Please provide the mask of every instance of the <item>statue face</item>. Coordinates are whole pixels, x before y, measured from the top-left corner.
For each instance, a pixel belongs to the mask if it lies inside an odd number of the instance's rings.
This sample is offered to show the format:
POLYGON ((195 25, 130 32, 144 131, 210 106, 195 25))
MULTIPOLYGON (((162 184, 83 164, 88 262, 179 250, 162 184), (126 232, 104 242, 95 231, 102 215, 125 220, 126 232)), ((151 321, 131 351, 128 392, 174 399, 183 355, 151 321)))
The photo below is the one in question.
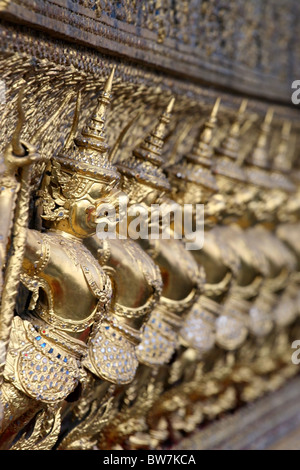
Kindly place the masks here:
MULTIPOLYGON (((135 182, 135 187, 133 191, 133 194, 129 194, 129 206, 136 204, 144 211, 145 217, 147 216, 147 227, 149 232, 151 225, 151 206, 155 204, 161 204, 163 201, 163 193, 145 184, 135 182)), ((132 220, 132 218, 128 213, 128 225, 132 220)), ((134 214, 133 218, 135 218, 134 214)))
MULTIPOLYGON (((97 208, 105 199, 105 201, 109 200, 109 193, 106 185, 100 182, 93 182, 88 188, 82 197, 74 199, 71 205, 70 210, 69 222, 73 232, 79 237, 84 238, 92 235, 96 232, 97 218, 97 208)), ((114 188, 110 188, 111 191, 114 188)))
POLYGON ((140 185, 141 187, 141 195, 143 192, 143 196, 141 199, 141 204, 143 204, 148 207, 149 207, 153 204, 154 204, 158 203, 158 199, 162 196, 162 193, 155 189, 149 186, 144 185, 140 185))
POLYGON ((213 194, 208 201, 205 206, 205 211, 206 223, 210 226, 214 225, 216 222, 222 218, 222 215, 225 210, 226 206, 226 202, 224 197, 222 194, 216 193, 218 194, 213 194))
POLYGON ((283 191, 279 189, 274 189, 269 191, 269 196, 265 198, 266 207, 267 205, 267 210, 273 215, 276 213, 279 208, 286 204, 288 197, 288 195, 283 191))
POLYGON ((185 186, 184 191, 182 198, 182 203, 189 204, 205 204, 211 194, 211 192, 203 187, 197 184, 186 182, 184 186, 185 186))
POLYGON ((218 174, 217 178, 217 182, 220 189, 220 193, 222 194, 223 198, 224 206, 224 210, 226 214, 234 216, 241 216, 244 209, 245 202, 243 197, 241 196, 244 191, 244 186, 242 182, 232 180, 232 179, 218 174))
POLYGON ((278 215, 278 220, 281 222, 296 222, 299 220, 300 216, 300 188, 296 193, 291 194, 293 195, 289 195, 287 200, 285 204, 278 208, 277 217, 278 215))
POLYGON ((278 211, 280 207, 285 207, 285 204, 287 195, 282 191, 275 189, 260 189, 258 192, 257 197, 250 201, 249 206, 250 211, 252 212, 257 220, 261 222, 265 222, 272 221, 276 216, 278 211))
POLYGON ((154 188, 149 185, 139 182, 135 179, 124 176, 123 181, 122 188, 125 194, 128 196, 130 205, 135 204, 140 204, 146 207, 150 207, 152 203, 153 204, 157 203, 158 198, 161 196, 161 192, 154 188))

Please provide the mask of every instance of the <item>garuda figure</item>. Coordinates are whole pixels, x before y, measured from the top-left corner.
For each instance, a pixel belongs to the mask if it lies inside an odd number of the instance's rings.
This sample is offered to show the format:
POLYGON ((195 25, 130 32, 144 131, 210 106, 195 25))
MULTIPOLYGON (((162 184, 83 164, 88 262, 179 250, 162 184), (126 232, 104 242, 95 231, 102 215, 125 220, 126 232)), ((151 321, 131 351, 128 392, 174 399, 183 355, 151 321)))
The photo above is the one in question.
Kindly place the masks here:
MULTIPOLYGON (((51 162, 51 169, 46 176, 48 180, 39 193, 44 227, 42 231, 27 229, 26 234, 21 281, 31 293, 31 302, 26 310, 13 318, 0 397, 4 412, 1 422, 1 440, 3 449, 9 447, 17 432, 25 426, 39 410, 59 409, 64 401, 77 399, 80 386, 85 380, 89 364, 82 365, 82 359, 87 356, 91 344, 88 340, 92 330, 94 335, 100 322, 107 318, 107 331, 111 327, 108 315, 112 294, 112 287, 109 277, 82 241, 96 232, 97 208, 116 186, 119 180, 119 175, 108 159, 108 146, 105 134, 105 115, 110 101, 113 73, 111 73, 102 92, 96 109, 88 125, 77 139, 51 162)), ((1 205, 4 209, 3 220, 11 220, 14 194, 9 188, 17 186, 16 173, 22 162, 14 153, 10 145, 5 152, 1 178, 3 190, 1 194, 1 205)), ((34 160, 35 149, 21 141, 28 163, 34 160)), ((97 364, 91 367, 93 374, 97 369, 97 364)), ((128 368, 132 365, 129 357, 128 368)))

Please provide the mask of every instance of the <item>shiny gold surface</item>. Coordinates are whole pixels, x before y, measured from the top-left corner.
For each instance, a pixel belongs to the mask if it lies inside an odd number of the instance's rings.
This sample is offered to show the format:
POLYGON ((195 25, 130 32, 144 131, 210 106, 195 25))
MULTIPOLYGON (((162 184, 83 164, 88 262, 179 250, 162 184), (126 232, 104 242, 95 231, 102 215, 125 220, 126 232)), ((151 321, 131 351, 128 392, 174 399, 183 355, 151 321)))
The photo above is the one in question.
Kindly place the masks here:
MULTIPOLYGON (((20 14, 13 11, 15 2, 25 9, 24 23, 31 22, 22 1, 0 2, 5 17, 0 33, 16 36, 21 51, 16 51, 10 42, 1 48, 0 69, 8 91, 1 127, 0 192, 1 225, 0 230, 0 449, 30 450, 147 449, 161 449, 199 428, 284 386, 299 370, 292 360, 292 342, 299 339, 300 304, 299 168, 297 144, 300 117, 288 106, 252 98, 253 86, 248 86, 249 99, 196 86, 186 78, 197 77, 191 66, 184 81, 169 79, 121 61, 105 58, 99 67, 98 56, 78 46, 78 57, 72 48, 44 38, 39 47, 33 34, 4 22, 20 14), (119 195, 127 196, 129 209, 139 204, 150 219, 152 204, 162 204, 166 207, 205 204, 204 245, 194 250, 186 250, 186 238, 178 239, 174 220, 169 227, 170 239, 151 238, 151 224, 146 239, 98 238, 97 225, 106 218, 98 213, 103 201, 117 207, 119 195)), ((155 43, 158 58, 168 48, 166 11, 162 11, 160 24, 144 23, 145 48, 155 43)), ((99 18, 89 11, 88 2, 81 2, 76 11, 89 18, 89 35, 99 18)), ((137 45, 133 40, 131 52, 122 48, 123 54, 134 57, 137 45)), ((176 19, 185 31, 182 10, 176 19)), ((186 30, 183 41, 187 48, 191 37, 186 30)), ((36 11, 44 15, 43 5, 36 1, 36 11)), ((133 30, 128 19, 128 39, 133 30)), ((174 41, 172 28, 168 41, 174 41)), ((84 29, 73 32, 80 35, 84 29)))

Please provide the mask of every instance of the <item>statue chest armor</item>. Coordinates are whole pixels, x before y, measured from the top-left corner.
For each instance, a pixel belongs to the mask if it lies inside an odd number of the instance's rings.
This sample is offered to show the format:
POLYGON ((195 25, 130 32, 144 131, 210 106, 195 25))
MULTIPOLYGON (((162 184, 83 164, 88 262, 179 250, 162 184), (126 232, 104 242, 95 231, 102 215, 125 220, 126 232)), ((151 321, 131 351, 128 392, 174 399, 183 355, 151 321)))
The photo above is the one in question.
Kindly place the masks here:
MULTIPOLYGON (((147 254, 132 240, 106 240, 97 242, 98 252, 103 269, 109 273, 115 286, 115 297, 108 314, 92 335, 88 355, 84 362, 85 367, 92 371, 97 376, 113 383, 126 384, 132 381, 138 365, 136 354, 136 348, 141 340, 141 327, 148 319, 149 315, 159 300, 162 284, 159 269, 147 254)), ((91 242, 91 246, 96 246, 91 242)))
POLYGON ((137 308, 144 307, 155 292, 158 298, 162 285, 161 276, 158 268, 150 257, 140 247, 137 243, 127 239, 128 240, 110 240, 110 248, 111 254, 107 264, 114 269, 114 277, 116 285, 116 300, 117 304, 127 307, 137 308))
POLYGON ((185 249, 184 245, 180 240, 158 240, 150 242, 150 246, 147 250, 159 267, 162 274, 163 284, 163 288, 159 303, 153 311, 149 320, 145 327, 143 335, 143 339, 137 349, 137 353, 139 361, 149 366, 155 367, 167 363, 170 359, 176 347, 178 333, 182 325, 184 315, 194 303, 198 297, 202 285, 203 287, 203 270, 200 269, 191 253, 185 249))
POLYGON ((240 260, 237 254, 228 243, 224 227, 216 227, 205 233, 203 249, 192 252, 198 264, 204 268, 205 272, 205 276, 204 293, 209 297, 217 297, 228 291, 232 278, 236 276, 239 271, 240 265, 240 260))
POLYGON ((102 269, 87 248, 83 246, 81 242, 69 239, 54 233, 42 235, 42 253, 33 276, 22 274, 22 282, 34 293, 30 309, 35 308, 37 314, 48 323, 62 330, 76 332, 83 331, 95 321, 95 317, 102 311, 104 312, 111 298, 111 286, 108 276, 102 269))
POLYGON ((162 296, 167 299, 174 301, 183 301, 192 294, 191 293, 199 283, 199 268, 194 258, 190 252, 186 250, 184 245, 181 241, 172 239, 168 240, 162 240, 150 241, 150 249, 147 250, 159 267, 162 275, 163 285, 162 296))

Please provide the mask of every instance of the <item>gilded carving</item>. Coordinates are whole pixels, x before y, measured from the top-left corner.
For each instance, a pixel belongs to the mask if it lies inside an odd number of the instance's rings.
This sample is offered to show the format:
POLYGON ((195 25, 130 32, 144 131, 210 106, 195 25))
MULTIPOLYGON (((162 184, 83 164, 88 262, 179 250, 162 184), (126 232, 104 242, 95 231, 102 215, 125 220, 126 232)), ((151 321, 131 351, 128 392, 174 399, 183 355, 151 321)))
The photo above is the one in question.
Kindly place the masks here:
POLYGON ((282 387, 298 371, 291 358, 291 345, 300 333, 299 163, 297 159, 298 114, 291 107, 285 88, 290 79, 292 60, 297 68, 299 49, 294 43, 293 0, 281 4, 276 0, 230 3, 220 0, 120 2, 80 0, 68 2, 13 0, 0 3, 0 72, 6 88, 1 124, 0 193, 0 449, 22 450, 159 449, 228 413, 282 387), (204 205, 203 241, 187 250, 188 237, 172 212, 175 205, 184 212, 188 207, 193 229, 197 224, 197 205, 204 205), (146 216, 146 237, 132 237, 133 210, 137 205, 146 216), (99 227, 109 222, 109 214, 100 212, 104 203, 115 209, 114 237, 100 235, 99 227), (156 228, 150 214, 154 204, 172 215, 165 239, 163 210, 159 215, 156 228), (126 237, 121 229, 124 214, 120 208, 121 197, 127 199, 126 237), (40 31, 29 27, 43 17, 40 31), (267 91, 261 85, 271 77, 267 91), (288 64, 286 49, 291 48, 288 64))

